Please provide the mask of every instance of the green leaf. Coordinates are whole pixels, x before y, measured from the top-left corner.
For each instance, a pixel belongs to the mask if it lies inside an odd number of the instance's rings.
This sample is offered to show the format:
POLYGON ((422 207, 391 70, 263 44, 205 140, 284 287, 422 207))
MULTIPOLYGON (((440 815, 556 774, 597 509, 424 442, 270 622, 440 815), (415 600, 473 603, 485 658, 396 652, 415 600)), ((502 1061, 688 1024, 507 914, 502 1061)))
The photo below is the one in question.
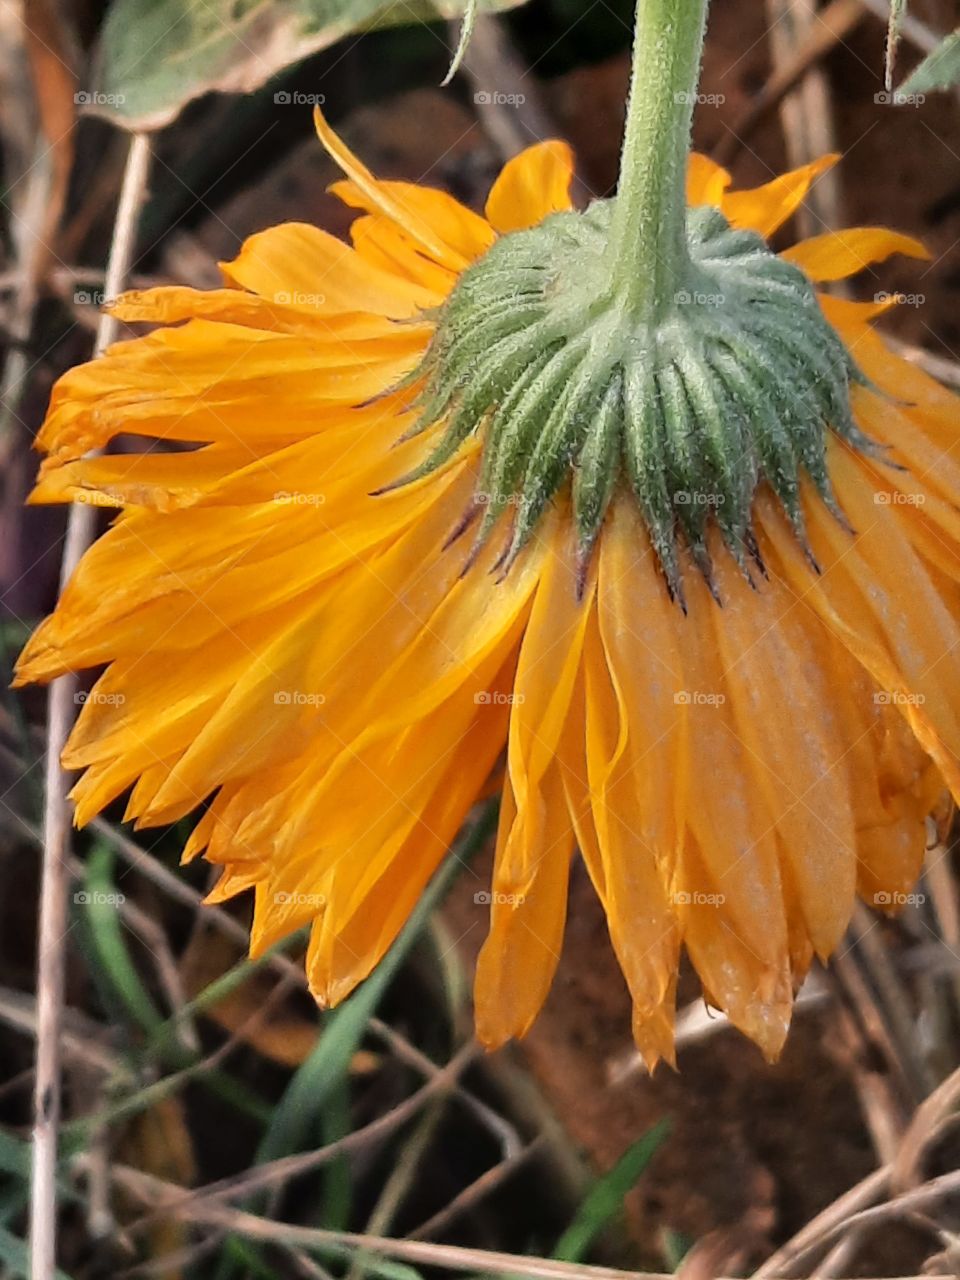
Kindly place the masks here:
MULTIPOLYGON (((147 130, 163 127, 174 119, 186 103, 207 92, 252 92, 289 66, 351 34, 380 27, 453 18, 474 8, 474 0, 114 0, 104 24, 97 53, 94 88, 87 96, 90 109, 132 129, 147 130)), ((511 7, 520 0, 479 0, 479 8, 494 11, 511 7)), ((289 93, 277 99, 291 102, 289 93)), ((464 23, 467 36, 472 19, 464 23)), ((313 95, 322 105, 322 94, 313 95)))
POLYGON ((0 1173, 9 1174, 25 1182, 29 1182, 31 1161, 29 1144, 11 1135, 4 1130, 0 1130, 0 1173))
POLYGON ((16 1221, 22 1221, 24 1213, 29 1209, 30 1197, 26 1185, 9 1183, 0 1187, 0 1228, 8 1229, 10 1224, 16 1221))
POLYGON ((947 37, 918 66, 899 89, 897 94, 905 96, 918 95, 933 91, 950 89, 960 84, 960 27, 947 37))
POLYGON ((477 0, 466 0, 465 10, 457 47, 447 73, 442 83, 443 88, 450 84, 460 67, 474 28, 478 5, 477 0))
POLYGON ((598 1179, 584 1200, 573 1221, 561 1237, 552 1255, 557 1261, 580 1262, 592 1243, 610 1221, 622 1211, 625 1196, 634 1186, 667 1135, 669 1128, 668 1121, 661 1121, 627 1149, 612 1169, 598 1179))
MULTIPOLYGON (((30 1184, 31 1168, 31 1144, 0 1128, 0 1174, 8 1176, 25 1195, 30 1184)), ((58 1197, 65 1202, 75 1202, 78 1198, 78 1193, 71 1183, 58 1177, 58 1197)))
MULTIPOLYGON (((26 1279, 31 1273, 28 1247, 25 1241, 5 1229, 0 1228, 0 1259, 7 1276, 26 1279)), ((56 1269, 53 1274, 54 1280, 71 1280, 63 1271, 56 1269)))

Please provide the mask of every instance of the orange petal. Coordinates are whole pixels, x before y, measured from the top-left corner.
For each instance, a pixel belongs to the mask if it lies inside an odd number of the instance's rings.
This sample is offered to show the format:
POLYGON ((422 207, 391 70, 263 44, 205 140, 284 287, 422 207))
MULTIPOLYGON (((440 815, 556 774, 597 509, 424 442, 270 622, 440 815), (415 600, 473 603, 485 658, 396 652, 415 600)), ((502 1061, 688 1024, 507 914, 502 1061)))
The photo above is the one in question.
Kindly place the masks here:
POLYGON ((419 244, 395 223, 379 214, 366 214, 354 220, 350 228, 350 236, 356 250, 366 261, 395 275, 399 275, 417 285, 422 295, 421 306, 426 309, 438 307, 451 291, 458 278, 457 273, 437 263, 423 253, 419 244))
POLYGON ((485 206, 485 213, 489 222, 500 233, 531 228, 552 213, 571 209, 570 188, 574 170, 572 149, 563 141, 551 140, 529 147, 506 163, 492 187, 485 206))
POLYGON ((918 742, 936 762, 955 795, 960 794, 960 703, 945 667, 946 655, 960 643, 960 630, 913 547, 891 528, 891 507, 875 503, 861 465, 846 457, 843 446, 830 444, 830 468, 840 502, 857 529, 856 537, 846 533, 817 497, 808 495, 807 514, 813 550, 824 572, 815 577, 781 514, 767 508, 762 522, 774 546, 786 580, 868 672, 908 722, 918 742), (903 583, 910 583, 911 609, 905 613, 900 598, 903 583), (916 616, 923 616, 924 626, 916 626, 916 616))
POLYGON ((325 412, 346 421, 356 407, 381 396, 416 366, 430 333, 424 325, 393 326, 388 336, 347 342, 272 331, 194 318, 183 325, 159 329, 144 337, 114 344, 101 358, 68 370, 55 385, 47 418, 37 438, 40 449, 74 458, 121 433, 200 443, 219 441, 257 453, 253 441, 280 441, 315 434, 325 412))
POLYGON ((333 310, 319 294, 278 293, 278 300, 261 297, 238 288, 199 290, 184 286, 163 286, 147 290, 133 290, 123 293, 107 309, 124 323, 177 324, 197 317, 278 332, 303 333, 331 341, 349 342, 384 336, 392 331, 392 321, 385 316, 373 313, 333 310))
POLYGON ((352 247, 316 227, 307 224, 287 223, 249 237, 244 243, 237 258, 219 265, 226 280, 265 299, 282 304, 298 299, 306 300, 313 309, 328 313, 361 311, 398 319, 416 316, 420 302, 420 293, 415 285, 398 275, 393 275, 366 262, 352 247))
POLYGON ((479 957, 475 989, 477 1032, 482 1042, 492 1047, 527 1031, 548 992, 558 961, 564 922, 573 829, 564 798, 562 773, 556 758, 577 679, 585 629, 593 604, 594 583, 578 603, 571 523, 566 521, 547 556, 520 652, 511 711, 508 756, 509 802, 505 796, 495 857, 491 931, 479 957))
POLYGON ((694 152, 689 156, 686 190, 688 203, 692 206, 710 205, 719 208, 723 207, 724 195, 732 180, 730 173, 708 157, 700 153, 694 152))
MULTIPOLYGON (((766 802, 768 821, 776 831, 791 933, 809 939, 822 959, 833 951, 848 924, 854 901, 857 849, 846 762, 850 739, 862 730, 865 713, 851 724, 837 713, 834 684, 853 680, 857 674, 854 662, 832 640, 821 624, 793 607, 792 595, 773 579, 752 590, 738 575, 730 574, 725 582, 723 619, 716 629, 733 723, 745 747, 758 792, 766 802)), ((794 979, 802 977, 794 960, 794 979)))
POLYGON ((478 958, 475 980, 476 1032, 481 1043, 493 1050, 511 1037, 526 1034, 548 994, 559 959, 565 922, 570 859, 573 851, 573 833, 565 804, 559 767, 551 764, 537 788, 536 804, 541 816, 535 829, 514 815, 509 796, 513 788, 506 782, 498 842, 497 870, 493 881, 490 931, 478 958), (525 865, 522 881, 513 879, 517 860, 525 865))
POLYGON ((335 183, 332 189, 350 204, 383 214, 401 227, 438 262, 456 271, 462 270, 474 257, 492 242, 493 233, 483 220, 445 193, 407 183, 378 181, 349 149, 328 125, 319 108, 315 108, 314 118, 318 136, 327 150, 349 179, 349 183, 335 183))
POLYGON ((782 225, 802 203, 815 179, 838 162, 839 155, 827 155, 803 167, 780 176, 761 187, 725 194, 721 210, 735 227, 753 230, 767 238, 782 225))
POLYGON ((781 256, 801 268, 809 278, 817 282, 835 281, 857 273, 873 263, 882 261, 897 253, 928 261, 931 255, 922 243, 912 237, 885 228, 871 227, 846 229, 807 239, 785 250, 781 256))
MULTIPOLYGON (((659 844, 661 815, 672 817, 671 755, 670 742, 657 743, 654 752, 648 749, 657 732, 658 707, 647 717, 647 708, 633 698, 635 688, 622 668, 613 668, 623 649, 605 650, 601 633, 615 647, 618 632, 627 648, 631 631, 630 613, 624 618, 620 602, 631 597, 634 624, 644 616, 643 602, 662 588, 657 569, 648 559, 628 568, 619 597, 604 600, 618 566, 617 554, 607 557, 608 543, 619 541, 607 526, 601 544, 599 625, 595 620, 588 634, 586 650, 586 773, 596 854, 587 846, 584 856, 604 906, 611 939, 634 1002, 634 1034, 650 1069, 660 1057, 673 1062, 674 994, 680 943, 676 914, 667 898, 667 867, 674 851, 659 844)), ((637 662, 635 647, 632 668, 649 670, 646 661, 637 662)), ((676 722, 676 710, 671 697, 669 702, 676 722)), ((656 673, 648 686, 658 683, 656 673)))
MULTIPOLYGON (((756 1039, 768 1056, 777 1054, 789 1021, 791 990, 785 895, 774 834, 755 781, 756 763, 740 736, 726 689, 726 677, 717 631, 725 625, 725 609, 718 608, 700 575, 687 574, 688 614, 684 663, 687 699, 682 707, 688 763, 682 774, 686 784, 684 804, 688 830, 674 885, 684 939, 702 981, 735 1023, 756 1039)), ((728 556, 718 588, 725 595, 726 581, 736 571, 728 556)))

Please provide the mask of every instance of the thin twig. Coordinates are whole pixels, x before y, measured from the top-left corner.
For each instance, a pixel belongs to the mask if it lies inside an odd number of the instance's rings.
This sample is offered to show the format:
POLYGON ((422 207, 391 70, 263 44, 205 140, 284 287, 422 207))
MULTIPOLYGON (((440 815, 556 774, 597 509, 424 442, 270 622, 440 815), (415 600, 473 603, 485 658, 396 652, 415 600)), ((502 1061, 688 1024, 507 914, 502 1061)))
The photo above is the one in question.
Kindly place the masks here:
MULTIPOLYGON (((139 845, 105 819, 95 818, 89 826, 110 843, 124 859, 176 901, 192 909, 204 906, 204 920, 246 949, 249 939, 248 929, 219 906, 203 904, 203 896, 183 879, 167 869, 139 845)), ((404 1036, 374 1015, 368 1025, 371 1032, 387 1043, 396 1056, 429 1080, 444 1071, 404 1036)), ((523 1144, 514 1126, 495 1113, 472 1093, 458 1084, 454 1094, 500 1141, 504 1157, 508 1159, 520 1150, 523 1144)), ((299 987, 306 989, 305 969, 280 951, 264 958, 264 966, 295 981, 299 987)))
POLYGON ((943 1123, 954 1113, 960 1099, 960 1068, 940 1084, 920 1105, 914 1113, 891 1168, 890 1186, 895 1193, 904 1191, 918 1184, 920 1166, 924 1154, 940 1134, 943 1123))
POLYGON ((509 1178, 533 1156, 542 1152, 546 1147, 545 1138, 541 1136, 535 1139, 525 1148, 516 1155, 503 1160, 488 1169, 456 1195, 440 1210, 407 1235, 412 1239, 428 1239, 441 1233, 458 1217, 478 1204, 509 1178))
MULTIPOLYGON (((272 1221, 244 1211, 222 1207, 205 1207, 183 1201, 178 1206, 170 1201, 180 1189, 158 1178, 125 1165, 116 1165, 114 1171, 117 1182, 148 1203, 160 1203, 176 1218, 201 1225, 225 1229, 248 1238, 343 1256, 358 1250, 374 1255, 447 1270, 524 1276, 539 1280, 672 1280, 668 1274, 644 1272, 507 1253, 499 1251, 414 1240, 389 1238, 307 1227, 272 1221)), ((924 1277, 897 1277, 890 1280, 951 1280, 943 1273, 924 1277)))
POLYGON ((279 1186, 324 1166, 334 1159, 371 1145, 392 1133, 440 1092, 452 1093, 456 1081, 476 1056, 478 1045, 470 1042, 462 1047, 435 1076, 388 1112, 360 1128, 319 1148, 278 1158, 242 1173, 228 1176, 202 1187, 181 1193, 180 1198, 171 1204, 164 1204, 128 1225, 128 1233, 132 1236, 169 1213, 178 1213, 183 1207, 218 1203, 230 1198, 243 1197, 279 1186))
POLYGON ((18 413, 30 364, 28 346, 40 289, 40 278, 42 267, 49 253, 42 232, 46 211, 50 203, 53 180, 53 167, 50 149, 44 141, 38 141, 37 155, 28 172, 22 213, 14 219, 15 236, 19 244, 18 257, 21 263, 16 286, 16 297, 7 328, 10 346, 0 380, 0 456, 5 457, 11 446, 10 441, 19 420, 18 413))
POLYGON ((842 1226, 850 1217, 880 1200, 887 1192, 890 1176, 890 1165, 874 1171, 830 1204, 781 1247, 754 1272, 751 1280, 769 1280, 787 1270, 795 1259, 814 1247, 838 1226, 842 1226))
POLYGON ((819 1240, 794 1253, 781 1270, 789 1272, 816 1249, 832 1243, 852 1229, 858 1230, 907 1218, 917 1210, 938 1204, 945 1199, 960 1195, 960 1171, 951 1171, 889 1200, 885 1203, 861 1210, 844 1221, 839 1222, 823 1234, 819 1240))
POLYGON ((733 122, 724 138, 714 150, 714 157, 720 163, 728 166, 735 158, 755 127, 799 84, 806 74, 838 41, 842 40, 851 32, 862 16, 858 7, 865 0, 834 0, 819 13, 817 25, 795 55, 772 75, 757 96, 733 122))
MULTIPOLYGON (((397 1158, 366 1223, 366 1234, 381 1235, 389 1232, 402 1205, 415 1183, 440 1122, 445 1114, 447 1098, 441 1096, 428 1107, 411 1137, 397 1158)), ((368 1258, 359 1251, 354 1257, 346 1274, 346 1280, 362 1280, 367 1273, 368 1258)))
POLYGON ((853 1228, 838 1241, 821 1263, 811 1274, 811 1280, 826 1280, 830 1277, 835 1277, 850 1269, 850 1264, 855 1256, 865 1234, 862 1228, 853 1228))
MULTIPOLYGON (((31 1280, 51 1280, 55 1272, 56 1240, 56 1172, 61 1103, 61 1066, 60 1033, 64 1001, 65 945, 67 926, 66 894, 69 876, 67 864, 72 808, 67 798, 68 779, 59 762, 75 715, 77 678, 70 674, 53 681, 49 695, 38 957, 37 961, 38 1023, 35 1088, 30 1241, 31 1280)), ((151 147, 146 135, 135 135, 131 141, 107 268, 105 293, 111 298, 121 291, 133 260, 139 209, 146 190, 151 147)), ((78 504, 71 509, 61 567, 61 591, 94 536, 96 508, 78 504)), ((118 322, 107 314, 103 315, 94 351, 99 355, 116 336, 118 322)))
POLYGON ((924 348, 909 344, 889 335, 885 334, 884 341, 890 346, 904 359, 915 364, 931 377, 949 387, 960 390, 960 362, 930 352, 924 348))
MULTIPOLYGON (((822 68, 823 59, 833 46, 825 41, 816 53, 796 87, 780 102, 780 115, 789 168, 797 168, 837 149, 829 80, 822 68)), ((769 39, 775 72, 792 68, 797 56, 810 48, 811 43, 820 33, 820 17, 815 0, 765 0, 770 26, 769 39)), ((841 195, 837 171, 833 170, 822 175, 796 213, 797 232, 802 239, 834 228, 840 223, 841 195)), ((839 43, 855 23, 859 10, 850 17, 850 26, 834 24, 830 31, 833 44, 839 43)))

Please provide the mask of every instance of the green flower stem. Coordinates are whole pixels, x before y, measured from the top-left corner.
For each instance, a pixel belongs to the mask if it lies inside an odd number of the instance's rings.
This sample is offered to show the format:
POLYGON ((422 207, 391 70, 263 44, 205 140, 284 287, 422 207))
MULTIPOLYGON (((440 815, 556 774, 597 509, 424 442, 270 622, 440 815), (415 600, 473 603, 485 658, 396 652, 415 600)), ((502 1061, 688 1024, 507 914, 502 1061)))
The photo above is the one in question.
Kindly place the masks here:
POLYGON ((663 317, 686 280, 690 262, 685 231, 686 217, 685 180, 709 0, 637 0, 632 72, 619 180, 607 251, 613 293, 638 321, 654 323, 663 317))

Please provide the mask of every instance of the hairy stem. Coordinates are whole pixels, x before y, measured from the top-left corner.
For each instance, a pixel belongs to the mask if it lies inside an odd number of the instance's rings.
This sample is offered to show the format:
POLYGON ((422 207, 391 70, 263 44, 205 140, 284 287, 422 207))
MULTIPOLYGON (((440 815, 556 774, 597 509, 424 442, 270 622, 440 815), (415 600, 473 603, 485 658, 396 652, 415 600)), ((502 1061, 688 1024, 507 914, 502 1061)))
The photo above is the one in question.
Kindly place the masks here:
POLYGON ((677 290, 682 287, 689 261, 685 235, 686 208, 685 179, 709 0, 637 0, 632 72, 618 188, 607 251, 612 290, 638 320, 656 322, 669 307, 677 290))

